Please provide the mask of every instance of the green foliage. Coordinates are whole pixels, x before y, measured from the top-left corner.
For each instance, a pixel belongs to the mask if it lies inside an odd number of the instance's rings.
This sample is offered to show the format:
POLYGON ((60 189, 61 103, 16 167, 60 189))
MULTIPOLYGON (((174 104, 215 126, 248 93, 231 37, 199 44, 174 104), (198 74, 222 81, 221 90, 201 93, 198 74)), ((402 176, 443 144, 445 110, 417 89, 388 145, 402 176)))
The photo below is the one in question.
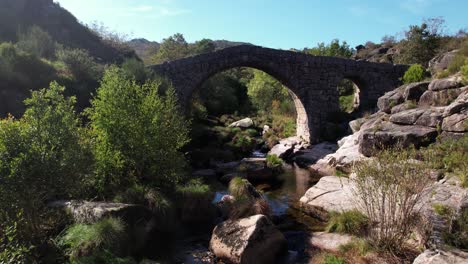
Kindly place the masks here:
POLYGON ((166 91, 165 95, 159 95, 159 88, 164 87, 163 82, 159 80, 147 82, 141 86, 125 77, 120 69, 111 66, 106 72, 95 97, 92 101, 92 107, 86 110, 95 139, 96 172, 98 179, 97 186, 102 194, 109 194, 120 188, 125 188, 144 180, 154 187, 173 188, 182 176, 185 164, 184 156, 179 151, 188 141, 188 123, 179 112, 175 94, 172 88, 166 91))
POLYGON ((442 35, 441 31, 443 27, 444 20, 439 18, 431 18, 420 25, 422 26, 415 25, 411 25, 408 31, 405 32, 406 38, 400 43, 401 49, 401 53, 396 57, 397 63, 412 64, 418 64, 427 66, 429 61, 436 55, 439 48, 440 48, 442 35))
POLYGON ((208 39, 202 39, 202 40, 195 42, 192 48, 191 47, 192 51, 190 51, 194 54, 200 54, 207 53, 215 51, 216 45, 215 47, 215 43, 212 40, 208 39))
POLYGON ((151 59, 153 63, 158 64, 168 61, 170 61, 178 59, 183 58, 189 54, 189 47, 187 42, 182 34, 178 33, 163 40, 158 51, 151 59))
POLYGON ((250 193, 249 189, 251 185, 248 180, 245 179, 240 177, 235 177, 230 181, 228 189, 231 195, 235 197, 236 198, 246 197, 250 197, 250 193))
POLYGON ((211 193, 210 187, 207 185, 202 183, 201 180, 197 179, 191 179, 187 184, 180 186, 177 187, 177 191, 181 194, 185 196, 191 196, 189 197, 198 196, 204 196, 210 193, 211 193))
POLYGON ((313 48, 307 49, 305 49, 305 52, 312 55, 319 56, 329 56, 346 58, 350 58, 353 54, 353 49, 348 45, 346 41, 343 41, 340 45, 340 41, 337 39, 333 39, 330 43, 326 45, 326 44, 322 42, 317 44, 317 46, 313 48))
POLYGON ((444 240, 447 244, 463 250, 468 250, 468 208, 462 208, 456 216, 452 211, 452 215, 447 215, 448 219, 447 219, 449 224, 448 229, 442 235, 444 240))
POLYGON ((414 64, 409 67, 409 68, 405 73, 403 77, 403 81, 406 85, 407 84, 415 82, 419 82, 423 80, 424 78, 425 73, 425 69, 419 64, 414 64))
POLYGON ((266 159, 267 163, 267 167, 272 169, 276 169, 281 168, 281 167, 283 164, 283 160, 276 155, 274 154, 272 155, 267 155, 266 159))
POLYGON ((367 228, 369 223, 369 219, 363 214, 357 210, 350 210, 352 211, 347 211, 339 213, 340 212, 334 212, 330 213, 330 218, 328 224, 326 228, 327 232, 333 232, 353 234, 357 235, 361 235, 365 232, 367 228))
POLYGON ((30 236, 30 240, 41 237, 44 213, 44 203, 52 199, 66 199, 83 193, 82 187, 87 181, 92 162, 88 142, 85 136, 85 132, 80 126, 80 122, 74 110, 75 97, 67 98, 63 96, 64 88, 53 82, 49 88, 34 92, 31 97, 25 101, 27 109, 23 117, 17 121, 13 117, 0 121, 0 177, 0 206, 9 217, 14 217, 19 211, 23 212, 25 225, 20 229, 23 234, 30 236))
POLYGON ((18 226, 22 226, 24 220, 22 217, 22 212, 18 212, 17 216, 13 219, 6 214, 2 212, 0 216, 0 263, 11 264, 22 263, 26 263, 31 260, 29 260, 32 247, 27 245, 25 242, 20 239, 19 235, 18 226))
POLYGON ((80 49, 74 49, 62 48, 57 51, 57 59, 65 64, 67 68, 76 80, 99 80, 102 75, 102 69, 94 60, 89 54, 88 51, 80 49))
POLYGON ((18 41, 16 45, 18 48, 28 53, 38 57, 47 58, 53 58, 55 55, 56 43, 48 33, 44 31, 39 27, 33 24, 27 31, 23 33, 19 33, 18 37, 18 41))
POLYGON ((51 80, 55 78, 55 69, 46 63, 45 63, 35 56, 31 55, 19 50, 11 43, 0 43, 0 79, 2 80, 0 83, 0 90, 4 91, 0 101, 0 115, 5 116, 7 111, 19 116, 23 111, 23 109, 17 109, 22 105, 21 101, 28 96, 31 89, 36 90, 49 84, 51 80))
POLYGON ((461 182, 463 187, 468 187, 468 165, 465 161, 468 159, 468 155, 466 150, 468 147, 468 135, 464 135, 460 140, 447 139, 441 142, 433 144, 427 148, 422 150, 422 155, 424 160, 429 163, 432 168, 445 170, 444 172, 453 174, 459 178, 461 182))
POLYGON ((468 59, 466 59, 464 64, 460 69, 461 71, 464 84, 468 84, 468 59))
POLYGON ((291 100, 288 92, 287 88, 280 83, 272 77, 266 73, 255 69, 253 79, 247 84, 248 90, 248 94, 252 102, 257 109, 269 112, 271 111, 273 101, 283 102, 281 101, 291 100))
POLYGON ((452 214, 453 213, 452 209, 448 206, 441 204, 440 204, 436 203, 438 204, 433 204, 434 211, 439 215, 442 216, 448 216, 452 214))
POLYGON ((70 226, 58 240, 58 245, 65 249, 65 252, 72 262, 79 263, 84 263, 79 260, 83 257, 91 257, 95 258, 104 252, 114 254, 120 254, 125 250, 127 241, 126 229, 124 224, 120 219, 112 218, 105 218, 96 223, 91 225, 83 224, 77 224, 70 226))
POLYGON ((334 255, 328 254, 327 254, 324 259, 324 260, 323 264, 344 264, 346 263, 344 259, 340 257, 334 255))
POLYGON ((338 85, 339 99, 339 103, 341 111, 348 113, 349 113, 353 112, 355 107, 354 102, 356 90, 358 89, 352 81, 348 79, 342 79, 338 85))
POLYGON ((139 83, 143 83, 147 80, 150 75, 150 71, 147 69, 142 61, 136 58, 127 58, 129 59, 125 59, 121 66, 121 68, 125 76, 129 79, 133 79, 139 83))

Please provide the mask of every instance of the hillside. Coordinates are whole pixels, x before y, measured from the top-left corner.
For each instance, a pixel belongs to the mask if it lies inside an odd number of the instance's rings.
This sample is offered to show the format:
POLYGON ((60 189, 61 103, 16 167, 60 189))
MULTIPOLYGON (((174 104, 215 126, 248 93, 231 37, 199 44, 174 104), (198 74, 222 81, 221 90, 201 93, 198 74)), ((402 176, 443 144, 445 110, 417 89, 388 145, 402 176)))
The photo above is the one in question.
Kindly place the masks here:
POLYGON ((49 34, 56 41, 68 47, 88 50, 90 54, 98 60, 105 63, 114 62, 120 62, 126 57, 130 57, 134 56, 133 50, 117 48, 106 42, 102 38, 80 23, 77 18, 52 0, 2 0, 0 3, 0 33, 0 42, 16 42, 18 33, 25 30, 31 26, 36 25, 40 27, 49 34))

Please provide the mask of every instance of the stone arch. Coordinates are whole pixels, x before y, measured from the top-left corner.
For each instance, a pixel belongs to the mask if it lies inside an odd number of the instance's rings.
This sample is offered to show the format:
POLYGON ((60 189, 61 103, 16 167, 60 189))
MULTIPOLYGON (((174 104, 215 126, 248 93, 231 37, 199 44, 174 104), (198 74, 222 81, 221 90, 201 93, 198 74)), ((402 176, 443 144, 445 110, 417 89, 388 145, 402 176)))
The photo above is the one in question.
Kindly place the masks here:
POLYGON ((306 118, 298 119, 298 124, 305 123, 299 130, 308 132, 300 132, 312 142, 317 142, 323 139, 324 132, 320 130, 325 125, 330 114, 339 110, 337 87, 338 82, 343 78, 348 78, 354 81, 360 88, 361 108, 370 108, 376 106, 377 99, 386 92, 392 90, 400 84, 400 79, 409 66, 368 62, 339 58, 314 56, 298 52, 271 49, 250 45, 240 45, 209 53, 156 65, 148 66, 157 74, 165 76, 171 81, 177 92, 180 104, 185 107, 194 89, 198 88, 201 83, 214 74, 230 68, 241 67, 252 67, 263 71, 276 78, 293 92, 297 101, 296 109, 306 118))
POLYGON ((217 74, 221 73, 228 70, 241 67, 250 68, 262 71, 268 74, 280 82, 284 86, 288 89, 288 92, 292 99, 295 107, 296 113, 296 136, 301 138, 308 142, 310 139, 310 133, 308 117, 306 110, 300 96, 296 95, 297 89, 291 88, 291 82, 280 72, 276 71, 267 65, 261 65, 247 61, 237 64, 229 64, 229 66, 225 66, 217 68, 207 72, 199 77, 194 83, 190 92, 186 94, 187 98, 184 100, 188 101, 196 90, 200 89, 203 84, 208 80, 217 74))

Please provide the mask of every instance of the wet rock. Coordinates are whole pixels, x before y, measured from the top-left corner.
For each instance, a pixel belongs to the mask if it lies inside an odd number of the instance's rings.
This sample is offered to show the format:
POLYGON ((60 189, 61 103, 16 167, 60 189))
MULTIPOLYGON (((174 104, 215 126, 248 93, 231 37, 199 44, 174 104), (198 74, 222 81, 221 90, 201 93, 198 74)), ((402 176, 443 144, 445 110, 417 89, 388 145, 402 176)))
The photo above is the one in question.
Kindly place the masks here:
POLYGON ((425 111, 424 109, 409 109, 411 110, 407 110, 391 115, 390 117, 390 121, 397 124, 410 125, 414 124, 418 119, 425 111))
POLYGON ((419 99, 424 92, 428 90, 428 85, 429 87, 430 82, 418 82, 416 83, 412 83, 406 86, 405 90, 404 91, 403 96, 406 101, 411 100, 419 100, 419 99))
POLYGON ((317 184, 309 189, 300 200, 301 205, 306 212, 323 220, 327 220, 329 211, 336 211, 338 212, 351 210, 355 208, 356 204, 354 200, 352 191, 353 185, 352 181, 347 178, 332 176, 326 176, 321 178, 317 184))
POLYGON ((310 244, 314 247, 322 250, 334 252, 338 252, 340 247, 341 246, 349 243, 352 241, 353 237, 349 235, 336 233, 318 232, 313 232, 310 240, 310 244))
POLYGON ((284 139, 283 139, 268 152, 268 155, 275 155, 283 159, 288 159, 295 152, 296 148, 296 146, 300 146, 303 142, 302 138, 296 137, 292 137, 284 139))
POLYGON ((229 125, 229 127, 235 127, 248 128, 253 126, 254 124, 253 120, 250 118, 244 118, 244 119, 234 122, 229 125))
POLYGON ((298 151, 293 159, 293 161, 297 163, 299 166, 306 167, 311 165, 317 162, 319 159, 323 158, 329 154, 334 153, 337 149, 337 145, 333 143, 329 142, 322 142, 322 143, 315 145, 311 146, 311 148, 309 149, 298 151))
POLYGON ((402 87, 386 93, 381 97, 378 100, 377 107, 378 105, 379 110, 386 113, 390 113, 391 109, 395 106, 402 103, 404 100, 403 93, 402 95, 401 89, 404 89, 405 86, 402 86, 402 87))
POLYGON ((210 243, 210 249, 214 255, 224 261, 232 263, 274 263, 277 256, 286 251, 286 241, 282 233, 278 231, 270 220, 265 215, 257 215, 237 220, 228 220, 216 226, 213 232, 210 243))
POLYGON ((223 163, 219 163, 215 165, 216 169, 217 172, 223 174, 229 173, 237 171, 238 168, 241 163, 240 161, 232 161, 234 162, 223 163))
POLYGON ((376 150, 391 146, 395 146, 406 147, 413 146, 417 147, 426 146, 434 141, 438 134, 436 129, 434 128, 422 126, 407 126, 397 125, 390 122, 383 122, 378 126, 374 127, 361 132, 359 139, 359 152, 366 156, 372 156, 375 150, 376 150))
POLYGON ((455 249, 447 251, 439 250, 433 251, 435 250, 426 250, 421 254, 414 260, 413 264, 463 264, 467 263, 468 253, 458 250, 455 249))
POLYGON ((462 86, 462 80, 461 76, 457 75, 442 79, 437 79, 430 82, 428 89, 431 91, 439 91, 449 89, 457 88, 462 86))

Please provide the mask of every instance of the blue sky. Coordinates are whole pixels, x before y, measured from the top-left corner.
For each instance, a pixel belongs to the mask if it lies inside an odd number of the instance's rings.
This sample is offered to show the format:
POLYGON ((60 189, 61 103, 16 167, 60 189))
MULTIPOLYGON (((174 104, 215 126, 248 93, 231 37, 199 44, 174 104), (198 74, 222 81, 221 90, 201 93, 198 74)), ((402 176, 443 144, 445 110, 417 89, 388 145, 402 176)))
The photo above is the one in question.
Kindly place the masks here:
POLYGON ((191 42, 204 38, 249 42, 258 45, 282 49, 311 47, 320 42, 328 42, 336 38, 347 41, 353 47, 368 40, 377 42, 385 35, 395 35, 402 32, 411 24, 420 24, 424 18, 437 17, 442 16, 446 21, 447 32, 452 33, 462 28, 468 29, 468 0, 327 0, 323 1, 315 0, 96 0, 55 0, 86 24, 95 21, 103 23, 111 29, 129 35, 133 38, 143 38, 158 41, 175 33, 182 33, 191 42))

